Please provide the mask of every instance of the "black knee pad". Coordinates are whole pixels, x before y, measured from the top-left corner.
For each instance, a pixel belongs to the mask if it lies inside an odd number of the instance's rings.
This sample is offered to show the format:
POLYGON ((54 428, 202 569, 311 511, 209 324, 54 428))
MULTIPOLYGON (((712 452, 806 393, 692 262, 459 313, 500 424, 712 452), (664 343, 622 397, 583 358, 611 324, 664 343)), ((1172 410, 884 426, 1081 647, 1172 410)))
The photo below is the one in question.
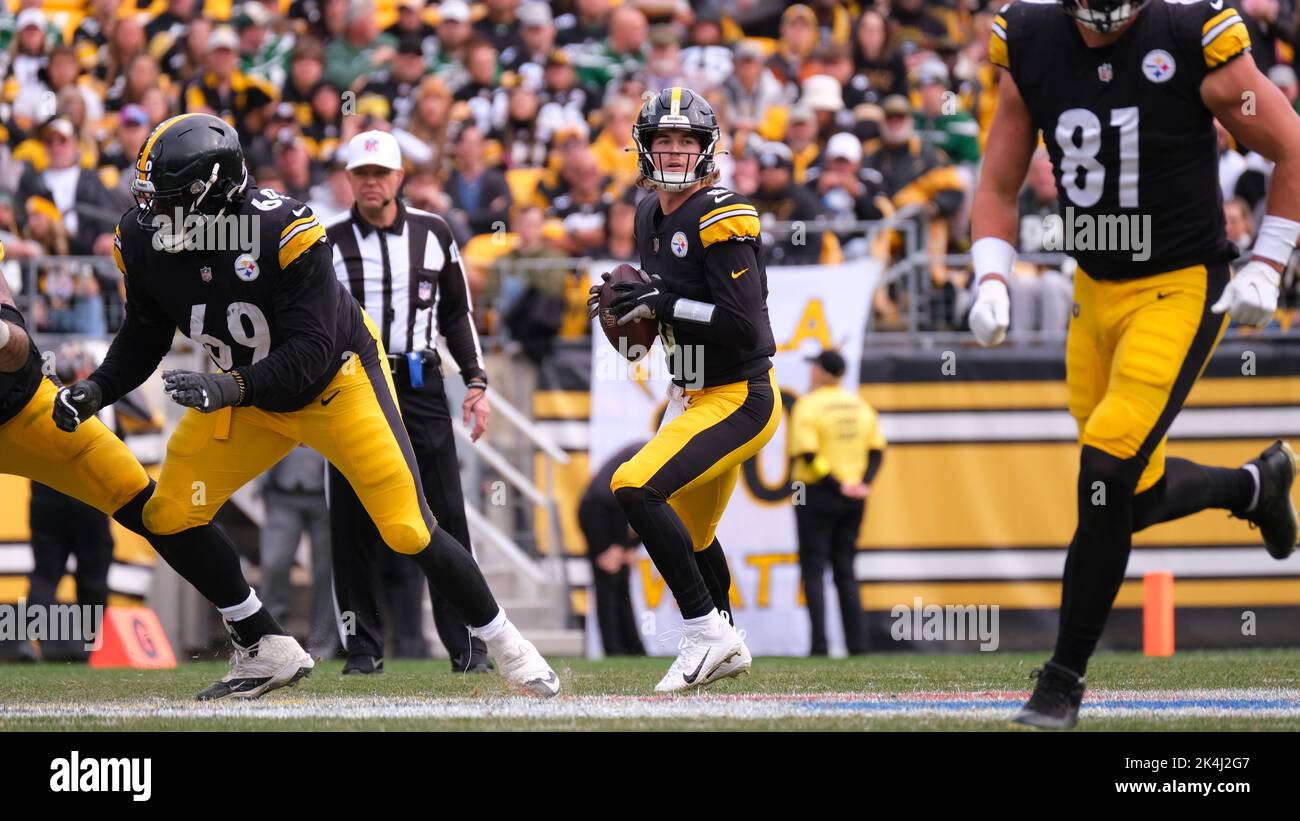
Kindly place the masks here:
POLYGON ((113 518, 125 528, 147 539, 152 535, 145 527, 143 520, 143 513, 144 505, 152 495, 156 484, 151 478, 148 485, 130 500, 113 513, 113 518))
POLYGON ((1100 492, 1104 492, 1106 499, 1119 498, 1118 494, 1131 499, 1146 464, 1145 460, 1137 458, 1121 459, 1091 446, 1083 446, 1080 461, 1079 486, 1080 500, 1090 500, 1100 492))

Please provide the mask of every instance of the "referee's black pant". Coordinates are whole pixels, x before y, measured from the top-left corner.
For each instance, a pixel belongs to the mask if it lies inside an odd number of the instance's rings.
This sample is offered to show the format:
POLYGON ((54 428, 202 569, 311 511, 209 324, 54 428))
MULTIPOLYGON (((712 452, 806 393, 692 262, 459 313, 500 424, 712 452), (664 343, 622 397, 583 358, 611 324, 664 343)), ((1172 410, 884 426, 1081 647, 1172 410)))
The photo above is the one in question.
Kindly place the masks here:
POLYGON ((863 519, 866 501, 850 499, 842 495, 832 481, 808 485, 805 504, 795 506, 801 573, 811 628, 811 655, 827 655, 825 586, 824 575, 828 562, 838 595, 848 653, 855 655, 867 652, 865 621, 853 567, 856 554, 856 541, 863 519))
MULTIPOLYGON (((426 578, 415 562, 388 549, 354 491, 340 472, 330 467, 329 490, 335 596, 340 613, 353 615, 343 623, 353 631, 344 637, 348 656, 384 656, 384 631, 378 591, 382 585, 394 634, 394 654, 399 657, 424 657, 428 652, 421 629, 421 589, 426 578)), ((414 450, 426 499, 438 525, 467 549, 471 549, 450 412, 441 374, 435 362, 424 364, 423 386, 413 388, 404 357, 393 373, 399 408, 414 450)), ((486 648, 480 639, 470 639, 467 626, 448 602, 439 597, 430 584, 429 590, 436 629, 457 670, 486 658, 486 648)))

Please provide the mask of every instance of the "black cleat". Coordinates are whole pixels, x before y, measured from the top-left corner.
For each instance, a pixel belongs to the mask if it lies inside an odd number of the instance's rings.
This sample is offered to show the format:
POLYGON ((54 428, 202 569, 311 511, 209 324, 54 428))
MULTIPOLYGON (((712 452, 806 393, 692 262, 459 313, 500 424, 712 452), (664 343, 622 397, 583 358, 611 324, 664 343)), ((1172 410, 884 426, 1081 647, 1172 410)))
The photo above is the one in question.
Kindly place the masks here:
POLYGON ((366 655, 349 656, 342 671, 342 675, 374 675, 383 673, 384 669, 382 657, 366 655))
POLYGON ((1077 724, 1078 713, 1085 687, 1084 678, 1056 663, 1049 661, 1041 668, 1032 672, 1031 678, 1036 679, 1036 686, 1028 702, 1012 720, 1014 723, 1041 729, 1071 729, 1077 724))
POLYGON ((1300 468, 1300 459, 1285 441, 1277 440, 1251 462, 1258 469, 1260 486, 1258 500, 1254 508, 1247 512, 1233 512, 1234 516, 1244 519, 1259 529, 1267 551, 1276 559, 1284 559, 1291 555, 1297 545, 1297 512, 1291 498, 1292 485, 1300 468))
POLYGON ((452 672, 459 673, 482 674, 491 673, 495 669, 490 660, 484 655, 470 653, 456 656, 451 661, 452 672))

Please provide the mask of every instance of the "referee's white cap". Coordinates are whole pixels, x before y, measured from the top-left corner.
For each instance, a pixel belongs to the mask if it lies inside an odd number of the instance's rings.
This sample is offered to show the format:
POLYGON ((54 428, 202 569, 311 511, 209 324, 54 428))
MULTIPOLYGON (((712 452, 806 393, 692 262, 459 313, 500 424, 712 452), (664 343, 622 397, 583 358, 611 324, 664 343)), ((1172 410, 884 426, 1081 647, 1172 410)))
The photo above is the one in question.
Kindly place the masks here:
POLYGON ((391 133, 377 130, 370 130, 356 134, 348 143, 346 170, 353 170, 359 167, 373 165, 399 171, 402 167, 401 151, 396 140, 391 133))

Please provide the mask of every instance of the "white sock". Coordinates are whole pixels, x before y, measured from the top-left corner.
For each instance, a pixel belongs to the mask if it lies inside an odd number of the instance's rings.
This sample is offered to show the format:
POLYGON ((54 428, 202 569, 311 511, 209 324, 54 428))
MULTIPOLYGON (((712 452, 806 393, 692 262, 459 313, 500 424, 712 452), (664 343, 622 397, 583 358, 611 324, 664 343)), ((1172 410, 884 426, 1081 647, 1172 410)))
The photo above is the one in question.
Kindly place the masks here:
POLYGON ((491 641, 497 637, 504 629, 507 623, 507 618, 504 609, 499 609, 497 615, 488 623, 480 627, 470 627, 470 633, 486 642, 491 641))
POLYGON ((683 619, 683 624, 687 627, 709 632, 710 634, 717 632, 719 622, 723 620, 716 608, 714 608, 707 614, 703 616, 690 619, 683 619))
POLYGON ((230 622, 239 621, 250 617, 261 609, 262 605, 254 590, 250 587, 248 598, 240 604, 225 608, 218 608, 224 619, 230 622))
POLYGON ((1246 509, 1246 512, 1252 511, 1257 505, 1259 500, 1261 485, 1260 477, 1257 465, 1252 463, 1248 463, 1242 467, 1254 478, 1254 491, 1251 502, 1246 509))

